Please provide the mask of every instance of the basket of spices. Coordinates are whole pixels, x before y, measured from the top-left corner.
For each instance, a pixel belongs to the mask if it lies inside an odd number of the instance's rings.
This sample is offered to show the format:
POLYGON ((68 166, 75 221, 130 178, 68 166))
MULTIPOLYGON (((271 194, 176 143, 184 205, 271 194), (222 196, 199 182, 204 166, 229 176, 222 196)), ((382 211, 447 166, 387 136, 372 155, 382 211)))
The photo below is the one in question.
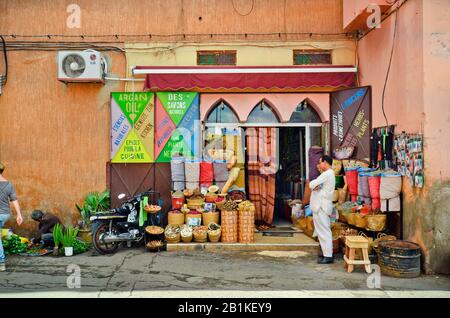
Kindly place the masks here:
POLYGON ((235 201, 227 200, 222 204, 221 217, 221 241, 227 243, 236 243, 238 240, 238 210, 237 212, 238 205, 235 201))
POLYGON ((205 196, 205 202, 211 203, 215 203, 218 195, 216 193, 208 192, 205 196))
POLYGON ((189 225, 185 224, 181 226, 180 234, 181 238, 181 239, 184 243, 188 243, 192 241, 193 237, 193 231, 191 227, 189 225))
POLYGON ((183 213, 179 210, 173 210, 169 212, 168 213, 168 224, 175 225, 180 225, 184 224, 185 218, 184 213, 183 213))
POLYGON ((207 241, 207 232, 208 228, 205 226, 197 226, 193 228, 193 231, 194 241, 199 243, 203 243, 207 241))
POLYGON ((147 250, 148 250, 151 252, 158 252, 166 249, 166 245, 163 241, 159 240, 151 240, 153 241, 149 241, 146 245, 147 250))
POLYGON ((251 243, 254 241, 255 223, 255 207, 253 203, 249 201, 242 201, 238 206, 238 241, 241 243, 251 243))
POLYGON ((182 191, 177 191, 172 194, 172 208, 175 209, 181 209, 185 201, 185 197, 182 191))
POLYGON ((203 205, 205 201, 205 199, 203 195, 198 189, 196 189, 191 197, 187 198, 187 204, 188 208, 193 209, 201 208, 203 205))
POLYGON ((165 238, 168 243, 176 243, 180 242, 181 237, 180 232, 180 226, 178 225, 167 225, 166 229, 165 230, 165 238))
POLYGON ((196 210, 190 210, 185 216, 185 224, 189 225, 190 226, 197 226, 201 225, 202 217, 202 213, 196 210))
POLYGON ((157 213, 161 210, 161 206, 155 205, 146 205, 144 208, 145 211, 149 213, 153 213, 151 214, 157 213))
POLYGON ((219 223, 219 212, 214 211, 210 211, 210 212, 207 211, 202 213, 202 217, 203 223, 204 225, 208 225, 211 223, 219 223))
POLYGON ((367 221, 367 225, 366 229, 372 231, 383 231, 385 227, 386 223, 386 214, 370 214, 366 216, 367 221))
POLYGON ((222 205, 225 203, 227 194, 218 194, 215 201, 216 206, 218 209, 222 209, 222 205))
POLYGON ((208 235, 209 241, 215 243, 219 241, 220 240, 221 232, 221 227, 216 223, 209 223, 208 225, 208 229, 207 233, 208 235))
POLYGON ((146 232, 149 236, 150 240, 164 240, 164 228, 157 226, 147 226, 145 229, 146 232))

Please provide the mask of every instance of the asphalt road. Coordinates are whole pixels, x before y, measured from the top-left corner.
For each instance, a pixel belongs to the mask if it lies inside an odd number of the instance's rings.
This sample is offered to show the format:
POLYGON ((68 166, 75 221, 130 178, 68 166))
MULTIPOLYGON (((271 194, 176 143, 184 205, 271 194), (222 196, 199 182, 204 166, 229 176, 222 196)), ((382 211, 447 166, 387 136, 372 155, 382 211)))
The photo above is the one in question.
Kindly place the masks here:
MULTIPOLYGON (((345 272, 342 259, 331 265, 316 265, 316 256, 305 252, 224 252, 216 253, 200 251, 194 252, 171 252, 149 253, 143 249, 123 249, 113 255, 101 256, 92 251, 72 257, 56 257, 50 256, 40 257, 12 256, 7 259, 7 272, 0 272, 0 297, 20 296, 65 295, 84 297, 108 297, 112 296, 157 297, 215 297, 240 296, 271 297, 275 295, 282 297, 336 296, 344 297, 361 296, 392 297, 413 295, 450 297, 450 277, 438 275, 426 276, 410 279, 403 279, 381 276, 379 288, 369 288, 367 282, 369 276, 362 268, 358 268, 352 273, 345 272)), ((371 286, 377 281, 372 275, 371 286)))

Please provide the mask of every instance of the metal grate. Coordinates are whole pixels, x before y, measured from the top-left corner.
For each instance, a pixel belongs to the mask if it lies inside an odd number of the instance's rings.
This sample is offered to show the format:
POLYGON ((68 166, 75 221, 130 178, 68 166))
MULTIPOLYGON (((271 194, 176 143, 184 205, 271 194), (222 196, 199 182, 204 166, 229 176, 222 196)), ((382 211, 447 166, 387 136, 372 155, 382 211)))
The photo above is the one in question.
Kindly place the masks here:
POLYGON ((294 50, 294 65, 331 65, 332 63, 331 55, 331 51, 317 50, 294 50))
POLYGON ((237 54, 235 50, 227 50, 225 51, 197 51, 197 65, 236 65, 236 56, 237 54))

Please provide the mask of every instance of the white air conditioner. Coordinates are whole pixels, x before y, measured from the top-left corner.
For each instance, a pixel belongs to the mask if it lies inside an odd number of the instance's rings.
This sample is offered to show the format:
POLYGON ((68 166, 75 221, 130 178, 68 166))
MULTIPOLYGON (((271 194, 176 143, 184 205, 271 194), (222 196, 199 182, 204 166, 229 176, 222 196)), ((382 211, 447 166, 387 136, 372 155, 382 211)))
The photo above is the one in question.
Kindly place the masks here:
POLYGON ((106 68, 106 61, 100 52, 88 49, 90 50, 78 51, 58 51, 58 80, 65 82, 104 82, 104 76, 107 71, 106 68))

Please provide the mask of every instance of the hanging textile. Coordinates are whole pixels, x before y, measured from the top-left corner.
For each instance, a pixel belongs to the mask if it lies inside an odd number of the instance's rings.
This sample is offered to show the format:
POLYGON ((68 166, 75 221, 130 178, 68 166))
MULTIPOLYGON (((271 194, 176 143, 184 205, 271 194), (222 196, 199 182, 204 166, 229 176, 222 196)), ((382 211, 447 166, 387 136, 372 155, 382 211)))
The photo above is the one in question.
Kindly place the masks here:
POLYGON ((183 157, 172 157, 171 162, 171 169, 172 185, 172 189, 175 191, 184 190, 185 188, 185 158, 183 157))
POLYGON ((247 151, 249 194, 249 198, 255 206, 256 211, 255 220, 262 220, 270 225, 273 220, 274 207, 275 203, 275 185, 276 181, 275 176, 278 167, 277 158, 277 128, 248 128, 246 136, 247 140, 247 151))
POLYGON ((200 164, 200 186, 203 186, 208 187, 212 185, 213 177, 214 179, 213 162, 211 161, 202 161, 200 164))
POLYGON ((348 186, 348 190, 351 198, 352 203, 357 201, 358 189, 358 168, 346 168, 345 170, 345 174, 348 186))
POLYGON ((381 173, 380 188, 381 210, 385 212, 386 211, 400 211, 401 209, 400 199, 400 195, 402 187, 402 179, 401 174, 397 173, 381 173))
POLYGON ((373 175, 368 177, 369 188, 370 194, 372 201, 372 208, 373 210, 377 210, 381 208, 380 195, 380 175, 373 175))
POLYGON ((200 161, 198 160, 187 160, 186 159, 185 164, 186 187, 188 189, 194 190, 199 188, 200 170, 200 161))
POLYGON ((226 160, 214 160, 213 163, 213 167, 214 179, 215 183, 219 188, 220 192, 228 179, 229 173, 226 160))

